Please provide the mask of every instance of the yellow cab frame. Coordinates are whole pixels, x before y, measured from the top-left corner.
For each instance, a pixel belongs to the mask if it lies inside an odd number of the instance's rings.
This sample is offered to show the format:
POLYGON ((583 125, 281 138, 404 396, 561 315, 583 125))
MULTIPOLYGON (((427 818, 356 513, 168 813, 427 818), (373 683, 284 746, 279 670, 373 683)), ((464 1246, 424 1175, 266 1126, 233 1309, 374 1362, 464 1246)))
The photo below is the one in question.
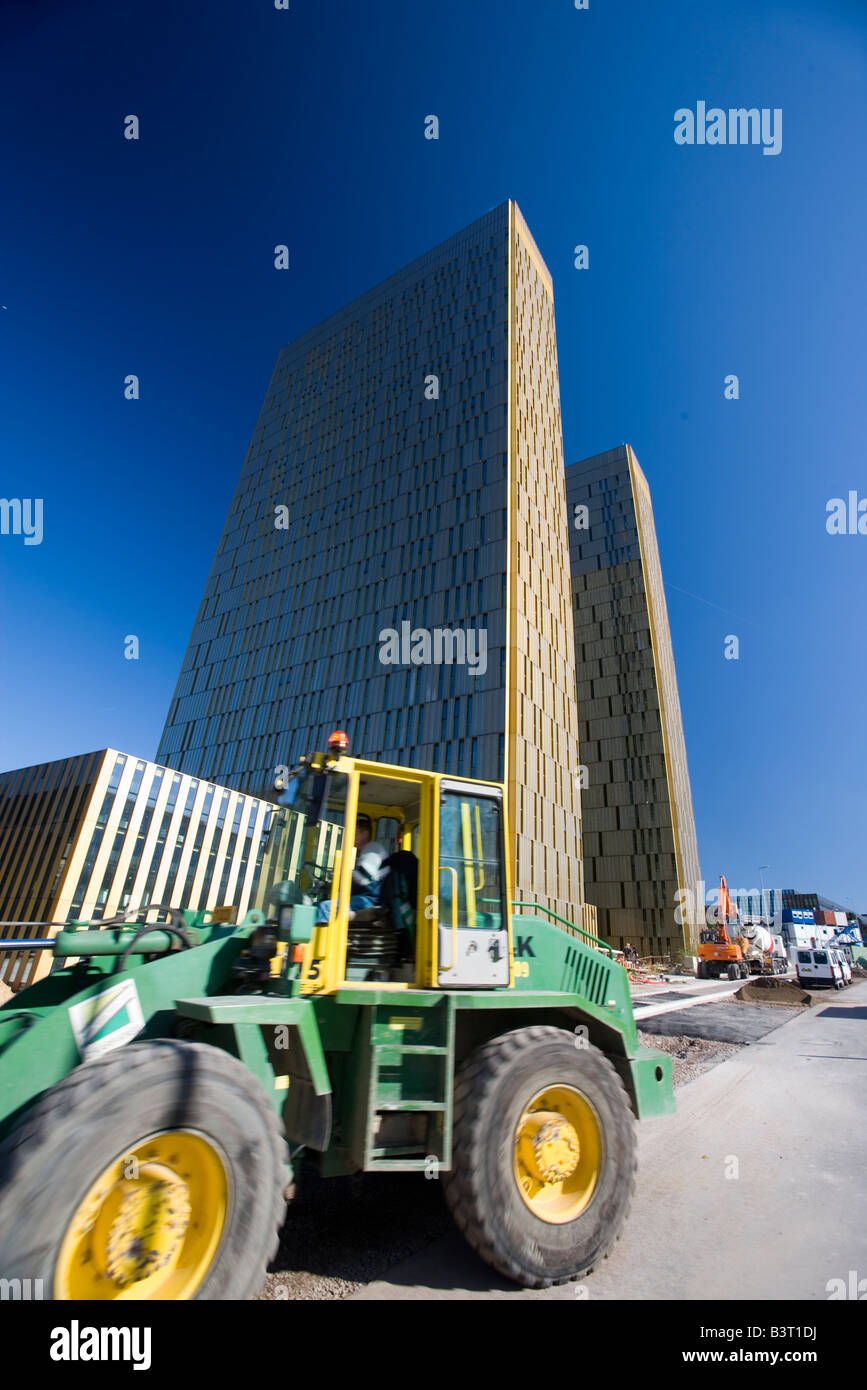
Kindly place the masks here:
MULTIPOLYGON (((379 991, 403 991, 415 988, 443 988, 442 969, 438 966, 437 945, 439 938, 439 812, 442 782, 482 790, 488 795, 497 793, 502 827, 501 846, 504 922, 508 938, 509 988, 513 985, 514 973, 511 913, 511 885, 507 848, 509 842, 506 801, 500 784, 341 756, 327 759, 327 771, 346 774, 348 781, 343 844, 334 857, 330 922, 316 924, 304 953, 300 990, 301 995, 327 995, 346 990, 371 990, 371 983, 346 979, 348 912, 354 855, 343 850, 353 846, 357 815, 366 813, 374 822, 391 817, 400 823, 400 845, 405 849, 414 848, 419 861, 416 913, 415 981, 378 981, 374 987, 379 991), (404 806, 361 799, 360 786, 369 781, 374 786, 377 781, 404 784, 418 789, 418 816, 407 821, 404 806)), ((452 918, 453 940, 458 925, 452 918)), ((443 865, 442 872, 456 872, 443 865)))

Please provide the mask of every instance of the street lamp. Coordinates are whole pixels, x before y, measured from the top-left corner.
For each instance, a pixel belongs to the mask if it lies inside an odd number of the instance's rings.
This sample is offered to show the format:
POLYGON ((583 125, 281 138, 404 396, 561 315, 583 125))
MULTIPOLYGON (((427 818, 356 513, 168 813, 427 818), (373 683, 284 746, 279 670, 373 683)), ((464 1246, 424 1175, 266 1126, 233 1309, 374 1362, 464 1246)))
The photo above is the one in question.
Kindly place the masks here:
POLYGON ((763 871, 770 868, 770 866, 766 864, 759 867, 761 886, 762 917, 764 914, 764 891, 765 893, 764 884, 763 871))

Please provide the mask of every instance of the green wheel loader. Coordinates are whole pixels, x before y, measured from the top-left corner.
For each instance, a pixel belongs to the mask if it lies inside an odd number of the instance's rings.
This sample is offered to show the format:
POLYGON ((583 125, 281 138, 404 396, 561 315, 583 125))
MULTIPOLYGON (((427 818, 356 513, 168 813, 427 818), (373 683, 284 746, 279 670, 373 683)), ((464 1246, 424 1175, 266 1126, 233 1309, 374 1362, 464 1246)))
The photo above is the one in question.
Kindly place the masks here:
POLYGON ((0 1007, 0 1277, 42 1280, 47 1295, 60 1300, 240 1299, 256 1294, 276 1250, 294 1165, 303 1154, 324 1175, 413 1170, 442 1178, 445 1198, 468 1243, 494 1268, 520 1284, 537 1288, 582 1277, 609 1253, 627 1218, 636 1171, 635 1119, 673 1111, 670 1058, 638 1045, 626 974, 603 942, 539 906, 511 901, 506 811, 502 786, 352 758, 340 737, 289 775, 275 808, 251 909, 238 926, 207 913, 173 912, 171 922, 66 927, 54 938, 54 970, 0 1007), (358 872, 371 831, 381 867, 378 882, 358 872))

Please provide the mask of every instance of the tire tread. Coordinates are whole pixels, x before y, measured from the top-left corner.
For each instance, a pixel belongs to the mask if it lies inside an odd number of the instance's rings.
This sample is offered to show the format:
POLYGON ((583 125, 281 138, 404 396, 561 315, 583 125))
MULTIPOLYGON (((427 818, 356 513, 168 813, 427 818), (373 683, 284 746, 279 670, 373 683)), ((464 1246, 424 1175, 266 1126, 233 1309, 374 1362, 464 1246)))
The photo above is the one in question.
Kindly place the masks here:
MULTIPOLYGON (((210 1067, 219 1071, 226 1086, 247 1099, 251 1096, 251 1073, 239 1060, 221 1049, 202 1043, 169 1039, 157 1039, 147 1042, 133 1043, 81 1064, 37 1099, 20 1118, 0 1146, 0 1210, 4 1194, 14 1196, 13 1180, 24 1153, 34 1144, 48 1143, 59 1127, 70 1122, 81 1105, 111 1082, 115 1074, 122 1075, 129 1090, 135 1091, 135 1073, 152 1064, 155 1050, 163 1046, 198 1057, 210 1067)), ((257 1106, 264 1122, 275 1170, 280 1174, 288 1163, 288 1148, 278 1116, 270 1105, 262 1104, 257 1106)), ((274 1232, 262 1257, 262 1282, 269 1265, 277 1255, 285 1212, 284 1185, 281 1181, 273 1187, 270 1229, 274 1232)))
MULTIPOLYGON (((637 1153, 634 1146, 626 1207, 622 1222, 591 1264, 566 1277, 544 1278, 529 1273, 497 1238, 497 1223, 484 1221, 483 1161, 482 1146, 484 1136, 477 1120, 483 1104, 513 1060, 527 1045, 575 1039, 566 1030, 550 1025, 535 1024, 501 1035, 480 1046, 466 1059, 455 1082, 453 1131, 454 1137, 452 1167, 444 1176, 444 1192, 453 1217, 470 1245, 483 1260, 508 1278, 527 1287, 539 1289, 576 1281, 586 1276, 611 1253, 622 1233, 633 1201, 637 1177, 637 1153)), ((631 1110, 628 1094, 620 1076, 612 1064, 597 1048, 593 1050, 604 1064, 614 1093, 627 1109, 631 1110)))

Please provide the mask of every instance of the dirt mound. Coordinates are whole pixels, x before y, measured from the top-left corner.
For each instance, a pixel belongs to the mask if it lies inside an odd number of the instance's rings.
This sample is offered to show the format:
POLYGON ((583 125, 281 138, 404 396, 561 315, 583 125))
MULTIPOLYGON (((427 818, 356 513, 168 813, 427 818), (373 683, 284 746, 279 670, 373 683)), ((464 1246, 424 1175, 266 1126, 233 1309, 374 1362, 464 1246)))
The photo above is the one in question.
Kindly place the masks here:
POLYGON ((858 965, 853 965, 851 968, 853 981, 857 979, 867 979, 867 970, 858 965))
POLYGON ((0 981, 0 1007, 2 1005, 12 998, 12 990, 2 981, 0 981))
POLYGON ((773 1005, 787 1007, 810 1006, 811 996, 793 981, 776 976, 758 976, 753 978, 734 994, 734 1000, 745 1003, 773 1005))

